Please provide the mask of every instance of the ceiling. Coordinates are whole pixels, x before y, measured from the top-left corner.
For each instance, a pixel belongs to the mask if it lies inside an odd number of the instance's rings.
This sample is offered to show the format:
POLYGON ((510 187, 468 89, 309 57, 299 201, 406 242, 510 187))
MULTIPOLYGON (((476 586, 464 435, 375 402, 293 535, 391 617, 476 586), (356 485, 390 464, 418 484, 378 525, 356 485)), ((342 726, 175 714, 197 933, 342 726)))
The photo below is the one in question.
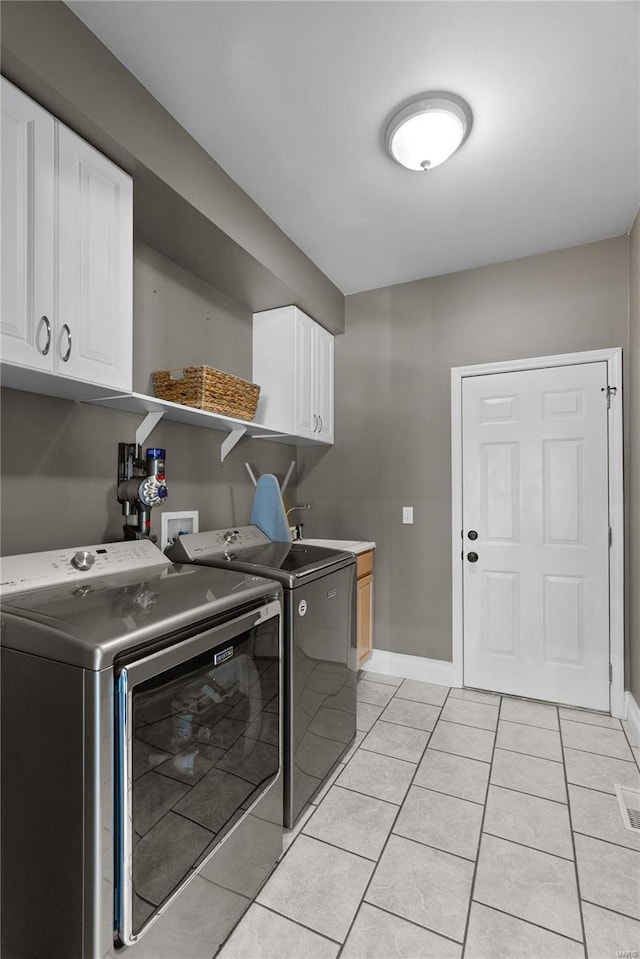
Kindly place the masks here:
POLYGON ((215 0, 69 0, 69 6, 198 142, 345 294, 511 259, 628 233, 640 201, 640 4, 635 0, 548 2, 445 2, 390 0, 215 0), (474 114, 473 128, 467 142, 446 164, 422 174, 395 165, 384 151, 383 131, 390 114, 406 98, 432 90, 447 90, 466 98, 474 114))

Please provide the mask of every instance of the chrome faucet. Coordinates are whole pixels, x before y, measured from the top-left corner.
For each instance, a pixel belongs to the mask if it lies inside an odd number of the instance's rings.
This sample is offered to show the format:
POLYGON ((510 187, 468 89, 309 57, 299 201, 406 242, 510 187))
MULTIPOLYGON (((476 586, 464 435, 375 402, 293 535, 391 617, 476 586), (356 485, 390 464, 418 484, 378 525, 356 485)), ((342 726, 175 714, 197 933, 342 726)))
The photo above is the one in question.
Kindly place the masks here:
MULTIPOLYGON (((303 523, 299 523, 289 528, 292 536, 292 540, 296 541, 302 538, 303 523)), ((296 510, 308 510, 312 509, 312 504, 302 504, 290 508, 286 513, 287 519, 288 519, 290 513, 296 510)))

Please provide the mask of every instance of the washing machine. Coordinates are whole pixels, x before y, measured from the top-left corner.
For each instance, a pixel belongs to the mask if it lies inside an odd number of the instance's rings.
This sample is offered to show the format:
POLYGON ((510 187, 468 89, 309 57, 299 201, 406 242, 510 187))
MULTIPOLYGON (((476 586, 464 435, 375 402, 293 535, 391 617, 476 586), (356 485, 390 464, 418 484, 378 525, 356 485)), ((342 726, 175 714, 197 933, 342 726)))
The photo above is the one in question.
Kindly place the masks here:
POLYGON ((356 728, 357 635, 356 562, 353 553, 300 543, 272 542, 256 525, 180 536, 166 552, 174 562, 234 570, 275 579, 284 589, 284 792, 285 828, 292 828, 307 803, 321 787, 354 740, 356 728))
POLYGON ((282 591, 277 583, 253 573, 174 565, 149 541, 144 540, 5 557, 1 569, 1 677, 2 959, 210 959, 253 899, 282 853, 282 591))

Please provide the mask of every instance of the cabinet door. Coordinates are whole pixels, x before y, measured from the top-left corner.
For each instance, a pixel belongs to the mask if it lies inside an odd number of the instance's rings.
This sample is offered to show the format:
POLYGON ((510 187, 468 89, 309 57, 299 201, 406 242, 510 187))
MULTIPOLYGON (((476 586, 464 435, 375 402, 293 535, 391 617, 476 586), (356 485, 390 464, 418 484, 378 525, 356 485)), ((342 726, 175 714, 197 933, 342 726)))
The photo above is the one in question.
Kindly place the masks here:
POLYGON ((55 346, 58 373, 109 387, 132 389, 132 187, 131 178, 73 132, 59 124, 58 129, 59 187, 59 294, 58 327, 55 346))
POLYGON ((333 443, 333 407, 334 385, 334 337, 323 328, 318 326, 316 330, 316 406, 315 411, 318 417, 317 438, 329 443, 333 443))
POLYGON ((54 286, 54 120, 50 115, 10 83, 2 79, 2 253, 1 264, 2 280, 0 330, 1 351, 3 359, 19 365, 46 370, 51 369, 53 360, 54 286))
POLYGON ((318 421, 316 405, 315 367, 317 323, 296 309, 295 344, 295 420, 294 425, 295 435, 303 437, 317 438, 317 427, 318 421))
POLYGON ((368 574, 357 580, 357 613, 358 661, 360 666, 371 655, 373 643, 373 574, 368 574))

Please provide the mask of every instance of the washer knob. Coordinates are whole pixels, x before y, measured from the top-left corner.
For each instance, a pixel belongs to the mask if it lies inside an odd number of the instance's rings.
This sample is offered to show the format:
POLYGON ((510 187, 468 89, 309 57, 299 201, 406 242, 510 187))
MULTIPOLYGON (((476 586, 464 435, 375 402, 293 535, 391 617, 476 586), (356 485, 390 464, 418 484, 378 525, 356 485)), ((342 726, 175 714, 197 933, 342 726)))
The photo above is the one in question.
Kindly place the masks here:
POLYGON ((87 571, 95 564, 95 556, 90 551, 77 551, 71 559, 71 564, 80 571, 87 571))

